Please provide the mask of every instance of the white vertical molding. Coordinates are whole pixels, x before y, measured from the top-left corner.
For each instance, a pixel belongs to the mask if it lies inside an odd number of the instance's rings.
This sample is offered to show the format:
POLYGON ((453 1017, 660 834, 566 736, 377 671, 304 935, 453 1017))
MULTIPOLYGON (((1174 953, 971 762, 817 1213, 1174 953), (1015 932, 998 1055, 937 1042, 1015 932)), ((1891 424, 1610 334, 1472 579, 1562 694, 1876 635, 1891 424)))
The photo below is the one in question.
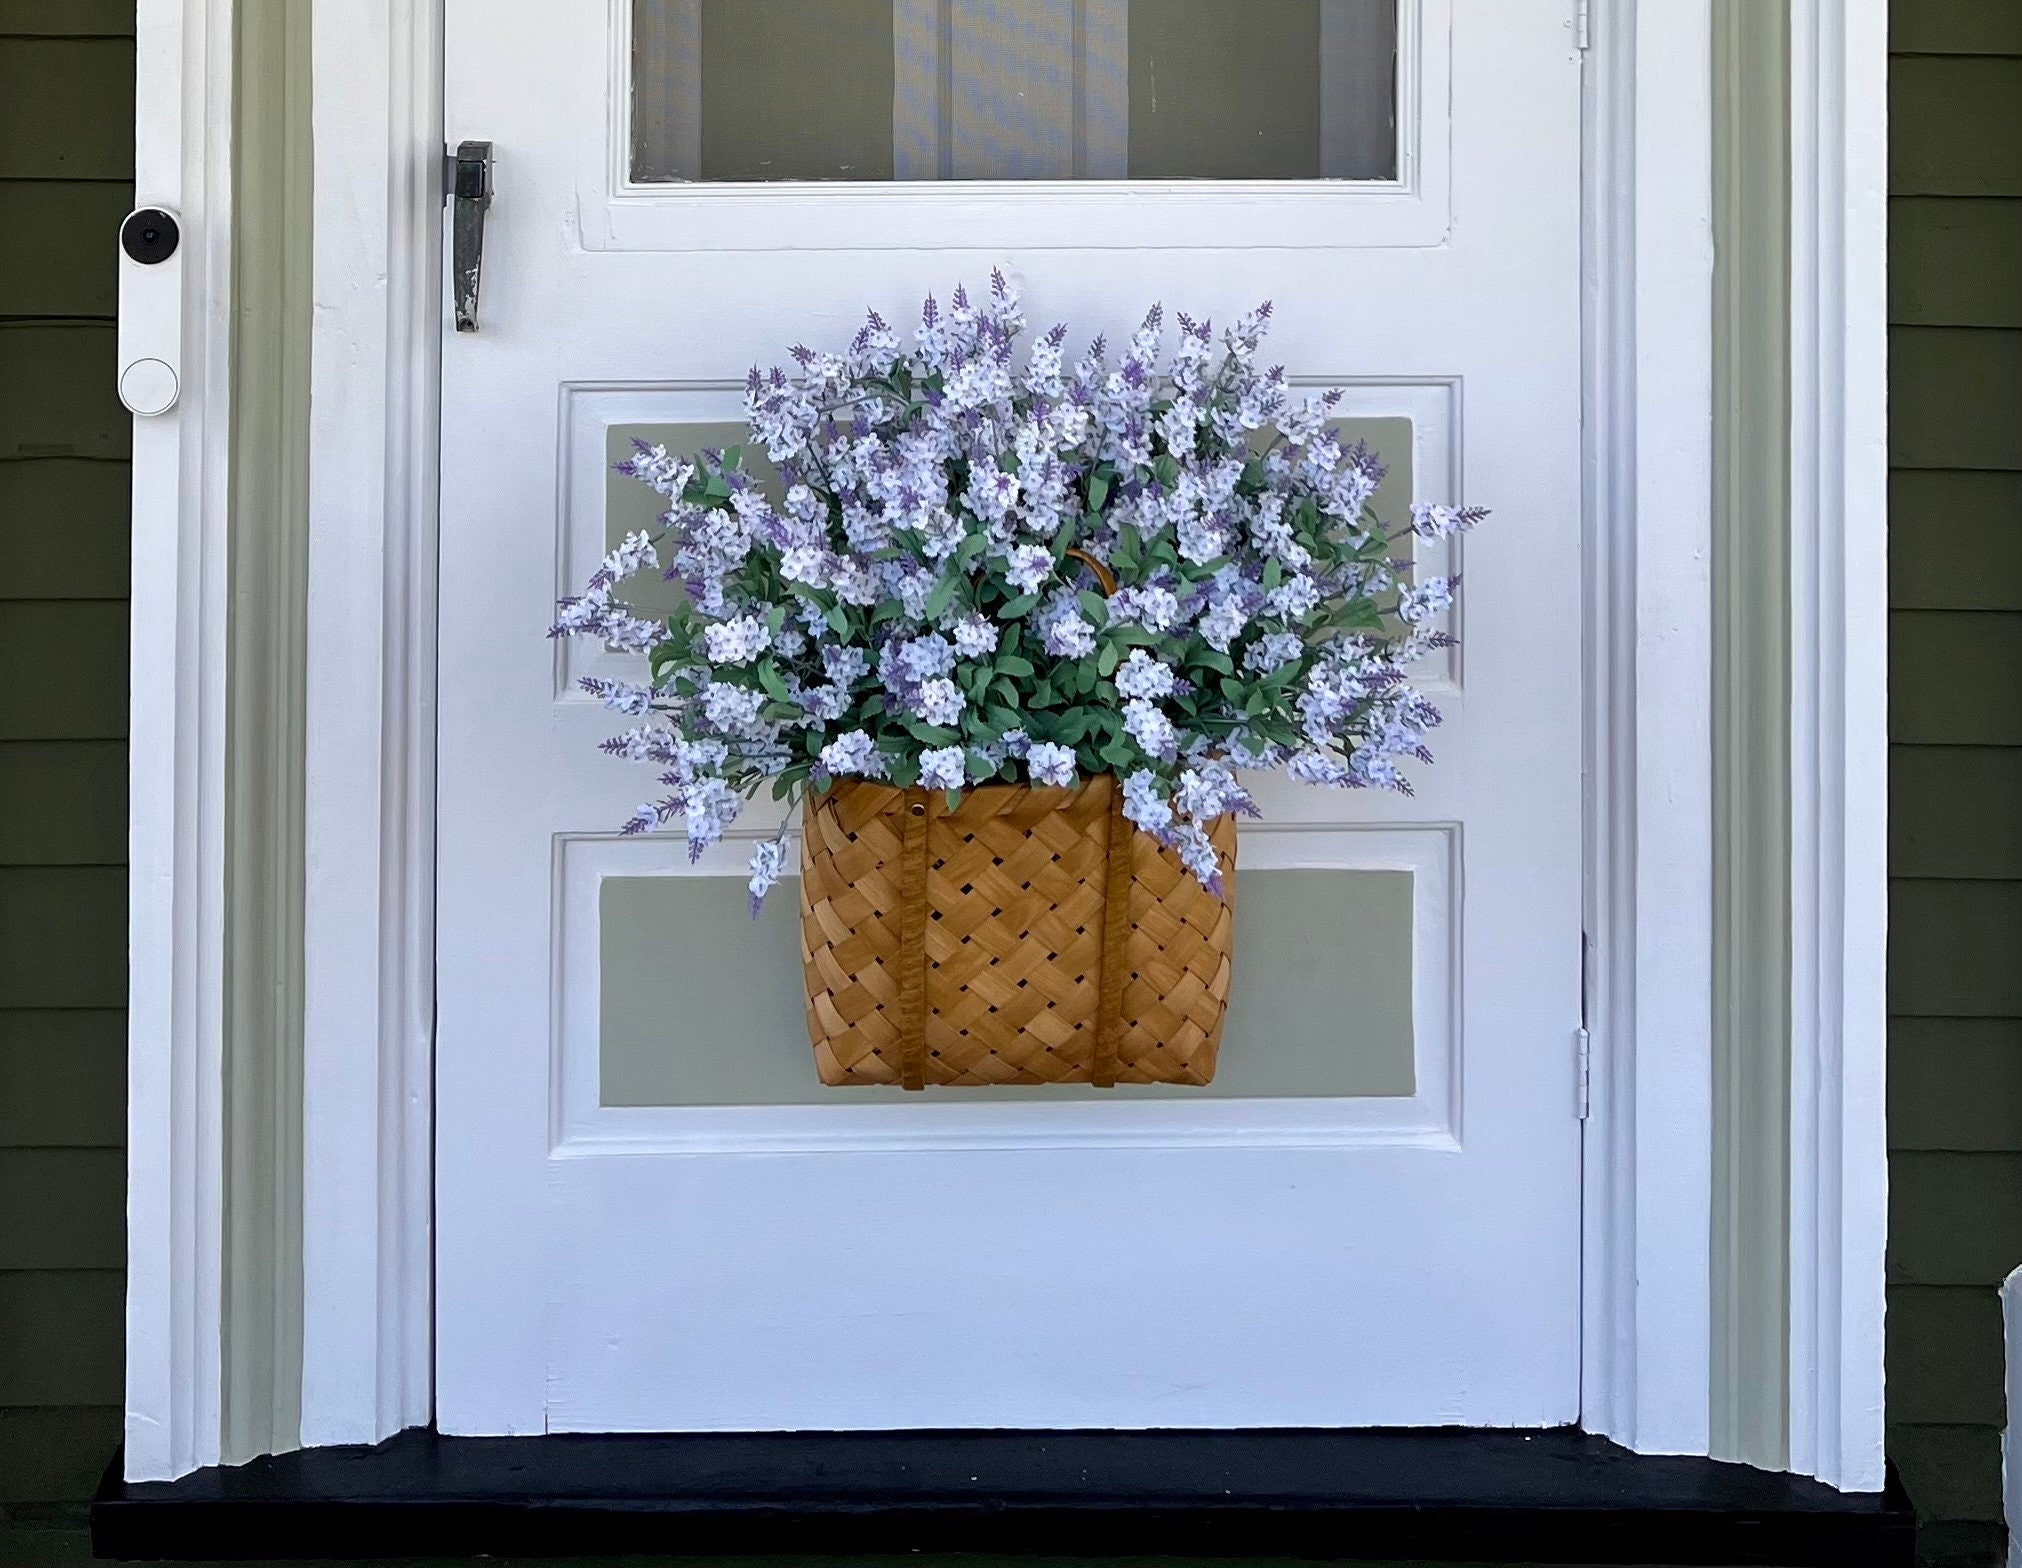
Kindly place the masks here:
POLYGON ((1595 1058, 1592 1109, 1587 1127, 1582 1423, 1641 1452, 1705 1453, 1708 1442, 1711 1128, 1711 154, 1711 20, 1709 0, 1596 0, 1588 65, 1586 148, 1587 460, 1590 1027, 1595 1058))
POLYGON ((1791 181, 1792 1073, 1790 1468, 1848 1490, 1879 1491, 1884 1481, 1882 1394, 1886 1172, 1884 1099, 1886 912, 1886 7, 1868 0, 1793 0, 1791 20, 1791 181))
POLYGON ((221 1408, 226 640, 229 494, 232 0, 139 0, 137 12, 136 203, 172 208, 180 217, 184 320, 180 402, 169 414, 134 419, 131 629, 127 1374, 124 1465, 128 1480, 169 1479, 218 1459, 221 1408))
POLYGON ((430 1416, 431 1156, 433 989, 433 663, 437 389, 440 348, 441 7, 426 0, 349 0, 316 6, 313 38, 315 179, 305 920, 303 1441, 312 1444, 371 1442, 430 1416))

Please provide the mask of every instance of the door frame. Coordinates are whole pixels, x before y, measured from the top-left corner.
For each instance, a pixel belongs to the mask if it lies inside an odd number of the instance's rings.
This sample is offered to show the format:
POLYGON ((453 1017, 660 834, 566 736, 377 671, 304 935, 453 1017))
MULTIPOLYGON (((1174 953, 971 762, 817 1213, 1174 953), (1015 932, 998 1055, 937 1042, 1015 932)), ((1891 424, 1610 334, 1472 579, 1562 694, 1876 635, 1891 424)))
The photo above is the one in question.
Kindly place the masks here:
MULTIPOLYGON (((370 1442, 431 1418, 434 536, 441 347, 441 0, 315 7, 312 33, 316 132, 303 997, 301 1441, 370 1442)), ((1712 0, 1565 0, 1568 46, 1586 49, 1585 295, 1590 1115, 1585 1127, 1582 1423, 1641 1452, 1706 1453, 1710 1434, 1712 0)), ((1790 1468, 1853 1491, 1882 1486, 1882 1260, 1886 1202, 1882 1103, 1885 938, 1885 8, 1846 0, 1792 0, 1790 1468)), ((138 199, 179 208, 190 237, 183 318, 186 369, 178 411, 138 423, 134 448, 128 1475, 161 1480, 219 1461, 222 1285, 235 1243, 222 1193, 228 1130, 221 1083, 228 519, 221 477, 230 459, 231 0, 139 0, 141 42, 160 66, 138 84, 138 199)))

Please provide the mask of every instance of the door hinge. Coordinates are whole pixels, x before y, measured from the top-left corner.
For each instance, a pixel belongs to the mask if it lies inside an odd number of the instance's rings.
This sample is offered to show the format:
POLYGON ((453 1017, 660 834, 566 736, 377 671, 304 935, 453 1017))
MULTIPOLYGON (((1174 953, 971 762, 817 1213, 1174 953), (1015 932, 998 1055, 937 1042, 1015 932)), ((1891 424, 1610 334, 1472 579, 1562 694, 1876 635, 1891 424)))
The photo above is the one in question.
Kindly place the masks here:
POLYGON ((1584 1122, 1589 1117, 1590 1105, 1591 1057, 1591 1037, 1588 1028, 1582 1027, 1575 1031, 1576 1055, 1576 1118, 1584 1122))
POLYGON ((1593 945, 1590 935, 1583 929, 1581 936, 1579 994, 1579 1009, 1580 1023, 1575 1032, 1576 1060, 1576 1116, 1581 1121, 1588 1119, 1590 1107, 1591 1056, 1590 1009, 1593 945))
POLYGON ((1573 23, 1574 43, 1576 50, 1585 51, 1590 47, 1591 35, 1591 0, 1575 0, 1575 7, 1573 23))
POLYGON ((445 150, 443 163, 444 201, 452 204, 451 229, 451 279, 456 331, 477 332, 485 216, 493 194, 492 142, 464 140, 453 153, 445 150))

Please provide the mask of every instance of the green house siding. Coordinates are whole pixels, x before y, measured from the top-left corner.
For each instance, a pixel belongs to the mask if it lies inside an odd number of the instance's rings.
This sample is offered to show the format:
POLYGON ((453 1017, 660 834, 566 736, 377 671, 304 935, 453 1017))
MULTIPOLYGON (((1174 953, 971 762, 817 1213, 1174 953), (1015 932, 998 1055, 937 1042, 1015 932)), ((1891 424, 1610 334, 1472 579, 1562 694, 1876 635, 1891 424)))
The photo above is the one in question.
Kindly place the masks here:
POLYGON ((0 1515, 86 1495, 117 1442, 122 1383, 124 1157, 128 419, 114 397, 115 225, 132 203, 133 0, 0 0, 0 662, 11 674, 0 694, 0 1515))
POLYGON ((1890 1446, 1924 1522, 1932 1560, 1997 1561, 2003 1351, 1996 1285, 2022 1258, 2022 7, 1974 0, 1893 0, 1890 104, 1891 606, 1890 1264, 1888 1371, 1890 1446))

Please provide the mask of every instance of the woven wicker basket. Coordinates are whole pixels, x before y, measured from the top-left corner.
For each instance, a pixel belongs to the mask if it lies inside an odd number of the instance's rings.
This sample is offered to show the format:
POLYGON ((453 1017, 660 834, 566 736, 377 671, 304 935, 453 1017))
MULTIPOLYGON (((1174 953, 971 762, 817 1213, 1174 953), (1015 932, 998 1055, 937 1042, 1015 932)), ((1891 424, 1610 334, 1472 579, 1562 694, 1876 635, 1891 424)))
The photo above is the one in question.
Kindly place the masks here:
POLYGON ((1067 1082, 1207 1084, 1212 1078, 1231 983, 1235 831, 1232 817, 1215 822, 1210 834, 1227 870, 1228 899, 1207 892, 1164 847, 1125 820, 1115 778, 1100 775, 1071 790, 1008 785, 968 790, 951 813, 941 793, 854 782, 807 800, 801 858, 801 928, 809 1028, 821 1082, 830 1085, 1030 1085, 1067 1082))

